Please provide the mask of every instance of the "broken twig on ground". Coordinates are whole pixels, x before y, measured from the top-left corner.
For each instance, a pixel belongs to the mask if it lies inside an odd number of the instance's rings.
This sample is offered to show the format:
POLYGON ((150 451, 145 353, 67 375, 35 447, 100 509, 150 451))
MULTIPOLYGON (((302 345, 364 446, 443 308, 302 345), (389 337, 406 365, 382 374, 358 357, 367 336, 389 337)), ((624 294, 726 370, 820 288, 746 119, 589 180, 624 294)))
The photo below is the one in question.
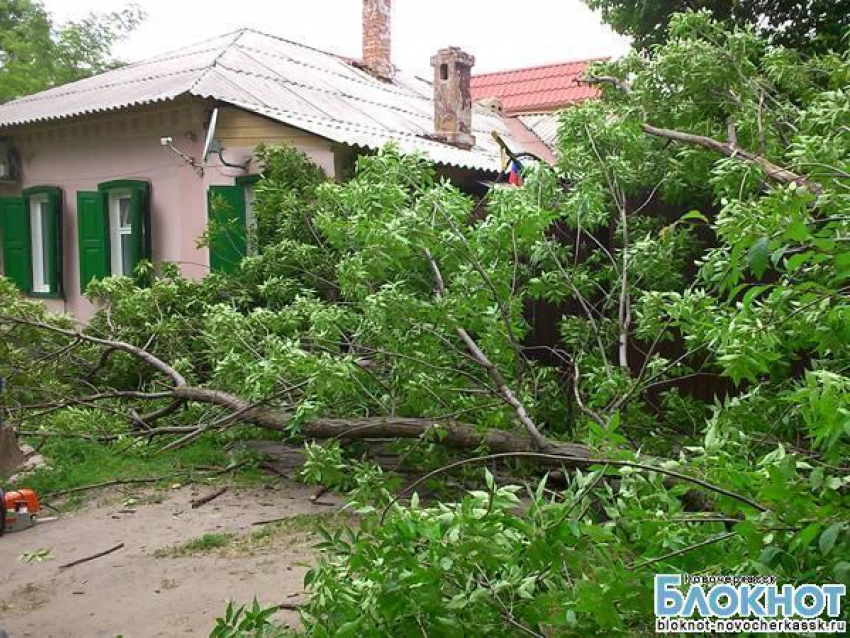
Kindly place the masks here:
POLYGON ((124 544, 123 542, 111 548, 93 555, 73 561, 69 563, 60 566, 59 569, 62 570, 66 569, 85 563, 92 561, 110 554, 124 548, 124 544))
MULTIPOLYGON (((148 477, 119 479, 75 487, 48 493, 51 497, 68 495, 87 491, 95 489, 120 485, 157 483, 163 481, 192 476, 193 471, 185 471, 183 472, 156 477, 148 477)), ((207 478, 214 476, 219 476, 236 470, 247 465, 249 461, 244 461, 232 464, 224 468, 216 468, 207 478)))
POLYGON ((191 509, 197 509, 210 502, 216 499, 224 494, 228 491, 228 487, 224 487, 220 489, 207 495, 191 501, 191 509))
POLYGON ((324 486, 320 486, 315 493, 310 496, 310 502, 316 502, 322 496, 328 492, 328 488, 324 486))

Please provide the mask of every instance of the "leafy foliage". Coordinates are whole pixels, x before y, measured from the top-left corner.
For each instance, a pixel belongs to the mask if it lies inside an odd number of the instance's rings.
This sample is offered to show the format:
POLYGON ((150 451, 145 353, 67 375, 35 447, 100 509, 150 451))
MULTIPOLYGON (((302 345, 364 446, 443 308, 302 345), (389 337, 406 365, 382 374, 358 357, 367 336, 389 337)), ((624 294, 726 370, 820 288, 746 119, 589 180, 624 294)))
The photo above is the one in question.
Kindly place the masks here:
POLYGON ((278 609, 274 607, 263 608, 255 598, 252 605, 248 606, 235 607, 232 602, 228 605, 225 615, 216 619, 216 625, 209 638, 240 638, 246 636, 254 638, 279 638, 288 634, 284 630, 277 628, 271 623, 270 618, 278 609))
MULTIPOLYGON (((847 57, 829 56, 804 60, 791 51, 772 47, 745 29, 728 30, 702 13, 673 17, 670 41, 647 58, 634 56, 600 70, 631 83, 627 96, 611 89, 603 101, 571 109, 562 116, 561 169, 573 188, 560 193, 544 175, 532 179, 523 194, 512 190, 493 198, 487 212, 517 211, 511 226, 539 224, 528 244, 527 295, 574 305, 561 324, 561 349, 581 370, 579 393, 606 428, 589 419, 576 431, 610 451, 637 437, 642 447, 673 458, 666 465, 751 496, 768 510, 761 513, 713 494, 710 500, 720 514, 694 514, 693 491, 649 474, 620 470, 618 483, 595 480, 612 470, 600 466, 592 476, 577 474, 569 489, 554 496, 539 485, 516 514, 518 488, 489 486, 454 504, 392 506, 385 517, 368 516, 357 533, 331 535, 323 546, 331 553, 310 576, 311 603, 305 614, 309 635, 383 634, 474 635, 632 633, 652 630, 651 583, 655 572, 772 573, 782 582, 847 582, 848 567, 846 454, 850 426, 846 371, 848 334, 847 203, 848 146, 847 57), (736 142, 817 181, 819 192, 775 183, 755 164, 648 137, 641 128, 646 123, 726 140, 733 122, 736 142), (612 357, 622 325, 616 306, 626 263, 634 340, 649 354, 640 365, 615 366, 612 357), (589 255, 545 232, 556 220, 569 231, 596 235, 599 249, 609 232, 613 242, 589 255), (691 377, 716 380, 717 398, 699 401, 679 382, 691 377)), ((473 246, 494 218, 474 228, 473 246)))
POLYGON ((136 5, 130 5, 125 9, 101 15, 92 13, 80 20, 56 25, 40 0, 0 0, 0 103, 48 88, 90 76, 116 66, 117 62, 112 56, 113 46, 130 32, 144 17, 143 11, 136 5))
POLYGON ((749 25, 775 43, 809 53, 843 50, 847 47, 848 16, 840 2, 829 0, 804 1, 800 0, 652 0, 648 2, 632 0, 585 0, 589 7, 601 11, 603 19, 620 33, 632 36, 637 47, 643 48, 664 42, 668 25, 673 15, 688 10, 706 9, 728 24, 749 25))
MULTIPOLYGON (((245 259, 235 274, 187 282, 172 265, 141 268, 134 279, 114 278, 92 284, 88 293, 103 305, 89 332, 143 345, 196 385, 233 394, 285 417, 286 436, 297 441, 309 424, 328 418, 357 420, 414 417, 434 423, 418 441, 391 444, 404 460, 428 469, 446 462, 445 425, 453 420, 521 435, 515 407, 505 401, 486 365, 471 357, 459 329, 488 357, 527 414, 553 444, 567 439, 585 442, 600 461, 584 472, 526 489, 498 485, 488 474, 482 489, 426 505, 394 503, 392 477, 363 456, 363 447, 346 439, 308 446, 304 479, 347 491, 362 519, 357 531, 327 533, 324 556, 309 578, 310 602, 303 612, 307 635, 630 634, 650 629, 653 572, 774 573, 781 582, 847 582, 850 551, 846 504, 850 436, 847 177, 850 172, 850 66, 846 53, 807 57, 767 42, 747 28, 728 28, 703 12, 673 16, 667 43, 593 70, 614 80, 602 100, 572 108, 562 115, 559 167, 529 167, 523 188, 495 188, 480 202, 461 192, 422 159, 390 148, 360 159, 351 181, 328 183, 303 155, 291 149, 263 149, 267 172, 256 186, 259 254, 245 259), (660 129, 713 139, 712 147, 662 135, 660 129)), ((63 358, 68 341, 15 321, 0 321, 0 365, 10 378, 12 401, 27 407, 46 393, 81 394, 97 388, 156 391, 161 381, 130 356, 79 343, 63 358)), ((69 327, 68 319, 51 317, 1 283, 0 314, 69 327)), ((192 414, 194 407, 167 417, 175 423, 225 423, 232 413, 192 414)), ((519 480, 529 469, 510 465, 519 480)))

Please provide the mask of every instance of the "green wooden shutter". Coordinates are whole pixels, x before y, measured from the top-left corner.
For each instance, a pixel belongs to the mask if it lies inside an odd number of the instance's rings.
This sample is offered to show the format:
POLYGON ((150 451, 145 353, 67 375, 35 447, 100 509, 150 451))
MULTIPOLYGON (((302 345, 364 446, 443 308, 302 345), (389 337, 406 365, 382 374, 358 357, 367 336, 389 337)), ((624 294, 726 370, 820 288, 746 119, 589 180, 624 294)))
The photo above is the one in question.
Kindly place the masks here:
POLYGON ((84 292, 91 280, 104 278, 110 274, 109 247, 109 227, 104 195, 99 192, 77 192, 77 215, 80 279, 81 291, 84 292))
POLYGON ((140 261, 152 258, 152 246, 150 228, 149 184, 145 182, 135 182, 130 185, 131 203, 131 213, 132 239, 130 260, 134 271, 140 261))
POLYGON ((244 186, 210 186, 208 194, 208 219, 212 224, 210 246, 210 266, 213 271, 229 273, 235 272, 242 259, 247 255, 247 231, 244 186))
POLYGON ((29 213, 23 198, 0 198, 0 229, 2 229, 2 241, 4 272, 5 276, 15 283, 24 292, 30 293, 32 287, 32 259, 30 225, 29 213))

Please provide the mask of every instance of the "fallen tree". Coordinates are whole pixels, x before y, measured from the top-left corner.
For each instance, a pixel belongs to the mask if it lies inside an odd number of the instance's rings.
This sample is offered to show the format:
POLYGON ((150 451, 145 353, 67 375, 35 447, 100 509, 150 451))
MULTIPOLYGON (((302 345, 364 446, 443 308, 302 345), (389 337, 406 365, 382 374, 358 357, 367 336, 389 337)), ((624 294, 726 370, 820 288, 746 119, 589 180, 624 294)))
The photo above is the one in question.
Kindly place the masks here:
MULTIPOLYGON (((561 464, 569 466, 587 465, 593 459, 587 446, 528 437, 496 429, 480 431, 473 426, 455 421, 405 417, 380 416, 353 418, 316 418, 305 421, 299 428, 299 435, 312 439, 420 439, 431 432, 439 431, 440 441, 446 445, 462 450, 487 449, 497 453, 522 452, 543 448, 563 457, 561 464)), ((273 431, 292 432, 292 411, 264 407, 223 391, 190 385, 176 369, 140 347, 120 341, 92 337, 80 331, 72 331, 48 324, 0 315, 0 323, 23 325, 66 336, 74 342, 85 341, 105 349, 125 352, 169 378, 172 384, 171 389, 148 393, 137 391, 114 391, 73 399, 72 404, 91 404, 100 401, 123 399, 137 401, 151 401, 172 400, 171 406, 189 402, 204 403, 221 407, 231 411, 223 420, 228 423, 247 422, 273 431)), ((159 410, 143 417, 134 410, 127 414, 129 421, 145 426, 139 434, 146 437, 178 433, 172 428, 155 428, 152 424, 172 411, 159 410)), ((206 425, 179 430, 189 436, 208 430, 210 426, 206 425)))
POLYGON ((559 168, 528 168, 523 188, 498 188, 476 202, 442 180, 427 161, 389 149, 360 159, 352 181, 328 184, 316 167, 292 149, 263 149, 267 171, 256 187, 258 255, 246 257, 235 274, 190 281, 167 263, 91 284, 87 292, 100 309, 87 327, 47 314, 0 279, 0 368, 11 385, 6 411, 22 432, 73 436, 92 446, 110 437, 159 451, 257 433, 242 423, 284 433, 288 443, 304 441, 304 474, 346 492, 368 512, 387 508, 385 521, 367 513, 355 538, 338 534, 324 540, 331 550, 309 579, 313 598, 301 611, 315 634, 403 632, 401 628, 546 635, 553 623, 583 634, 640 631, 651 623, 651 574, 664 570, 771 573, 788 582, 823 582, 846 579, 848 359, 847 136, 846 54, 803 60, 740 30, 727 31, 702 13, 676 17, 670 46, 601 66, 594 73, 630 87, 563 113, 559 168), (517 516, 517 487, 497 486, 492 476, 458 503, 402 504, 386 486, 388 469, 361 457, 363 442, 376 439, 431 480, 481 464, 520 458, 544 468, 568 468, 559 480, 527 485, 526 509, 517 516), (110 427, 90 430, 81 415, 105 415, 110 427), (693 490, 711 494, 694 507, 693 490))

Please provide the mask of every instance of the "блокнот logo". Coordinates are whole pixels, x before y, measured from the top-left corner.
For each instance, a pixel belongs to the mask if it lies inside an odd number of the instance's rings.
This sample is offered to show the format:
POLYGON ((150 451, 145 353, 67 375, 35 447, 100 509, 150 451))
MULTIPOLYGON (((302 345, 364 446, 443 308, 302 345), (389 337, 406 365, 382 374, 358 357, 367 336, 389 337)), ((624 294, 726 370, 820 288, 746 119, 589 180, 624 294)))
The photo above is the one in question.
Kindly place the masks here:
POLYGON ((773 576, 694 576, 675 574, 657 574, 654 580, 654 601, 657 633, 713 633, 717 632, 788 633, 846 633, 846 621, 840 619, 842 600, 846 592, 846 586, 842 584, 829 584, 777 585, 773 576))

